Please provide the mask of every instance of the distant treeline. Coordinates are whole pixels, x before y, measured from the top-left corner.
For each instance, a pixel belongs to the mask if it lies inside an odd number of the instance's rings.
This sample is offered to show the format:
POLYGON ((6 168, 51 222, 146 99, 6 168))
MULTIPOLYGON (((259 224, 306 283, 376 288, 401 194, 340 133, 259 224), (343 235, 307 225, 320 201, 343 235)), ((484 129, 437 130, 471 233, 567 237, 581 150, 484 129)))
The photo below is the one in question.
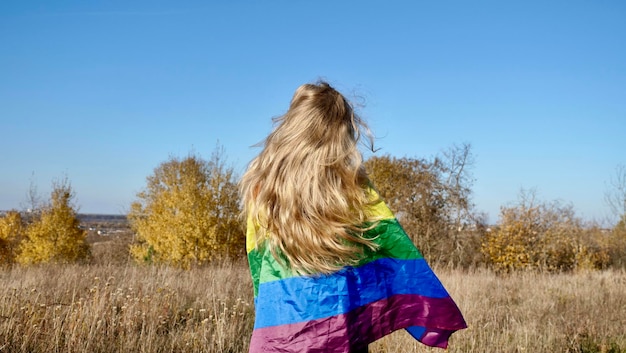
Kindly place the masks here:
POLYGON ((101 222, 105 222, 124 223, 128 221, 126 215, 101 214, 92 214, 78 213, 77 217, 81 223, 101 222))
MULTIPOLYGON (((369 179, 429 263, 450 268, 466 268, 487 267, 502 272, 534 270, 556 272, 614 268, 626 268, 626 168, 619 169, 607 199, 619 221, 609 226, 586 222, 577 215, 572 205, 540 200, 534 191, 522 190, 516 202, 501 207, 499 219, 494 225, 472 202, 473 176, 471 172, 474 161, 469 144, 451 147, 431 159, 399 158, 387 155, 370 157, 363 163, 369 179)), ((241 201, 238 189, 238 181, 232 168, 226 165, 223 150, 217 150, 208 161, 192 153, 184 158, 171 157, 159 165, 147 179, 147 184, 130 205, 128 214, 77 214, 72 201, 74 194, 68 179, 54 185, 50 199, 27 212, 9 211, 0 216, 0 265, 49 263, 94 262, 93 249, 87 238, 88 232, 112 226, 132 235, 129 241, 114 244, 124 258, 147 264, 164 264, 189 269, 211 262, 245 257, 245 223, 241 217, 241 201)), ((100 243, 97 253, 104 252, 100 243)))

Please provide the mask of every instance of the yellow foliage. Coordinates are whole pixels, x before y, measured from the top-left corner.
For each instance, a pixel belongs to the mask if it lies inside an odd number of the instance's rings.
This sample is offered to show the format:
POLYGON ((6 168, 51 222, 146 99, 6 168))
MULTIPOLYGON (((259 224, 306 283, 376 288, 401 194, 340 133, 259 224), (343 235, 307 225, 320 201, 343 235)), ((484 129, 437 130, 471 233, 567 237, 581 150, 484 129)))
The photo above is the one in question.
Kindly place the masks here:
POLYGON ((23 225, 22 218, 19 212, 15 211, 9 211, 2 217, 0 217, 0 265, 13 263, 15 258, 15 249, 19 240, 20 240, 23 234, 23 225))
POLYGON ((137 195, 139 200, 132 204, 128 217, 132 227, 137 235, 138 242, 131 246, 131 255, 140 262, 168 263, 183 268, 199 265, 219 256, 233 256, 242 254, 244 247, 244 236, 238 220, 239 211, 238 194, 232 170, 224 167, 220 159, 220 155, 216 153, 211 161, 207 162, 193 155, 181 160, 173 158, 157 167, 153 175, 148 177, 147 188, 137 195))
POLYGON ((50 204, 44 207, 37 218, 25 228, 24 239, 20 244, 16 261, 23 264, 50 263, 69 263, 88 258, 90 254, 89 246, 86 240, 86 231, 79 228, 79 221, 75 211, 71 204, 73 194, 67 180, 54 185, 50 204))
POLYGON ((578 245, 575 254, 574 258, 575 262, 575 270, 580 271, 595 270, 601 268, 605 268, 608 264, 610 262, 610 258, 607 249, 593 249, 585 245, 578 245))
POLYGON ((489 264, 497 270, 507 272, 517 270, 537 269, 547 271, 562 271, 605 268, 608 263, 608 252, 598 244, 597 239, 589 235, 589 231, 583 228, 579 219, 575 217, 571 207, 562 207, 555 203, 551 204, 535 204, 532 199, 523 198, 519 205, 501 209, 501 222, 496 230, 486 235, 481 249, 489 264))
POLYGON ((509 224, 505 224, 493 233, 488 233, 483 244, 482 251, 489 261, 497 270, 504 271, 527 269, 531 267, 531 258, 529 250, 530 242, 533 238, 532 230, 527 227, 523 222, 513 222, 509 224))

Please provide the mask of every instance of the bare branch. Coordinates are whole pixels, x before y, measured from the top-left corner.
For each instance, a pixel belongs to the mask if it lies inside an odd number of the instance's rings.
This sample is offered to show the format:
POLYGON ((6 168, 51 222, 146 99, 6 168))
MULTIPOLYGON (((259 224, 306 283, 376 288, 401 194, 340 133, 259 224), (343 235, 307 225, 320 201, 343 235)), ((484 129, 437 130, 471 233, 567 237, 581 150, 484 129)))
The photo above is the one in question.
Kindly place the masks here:
POLYGON ((611 179, 609 183, 609 189, 605 193, 605 202, 610 207, 611 211, 616 218, 626 215, 626 165, 621 164, 616 167, 615 175, 611 179))

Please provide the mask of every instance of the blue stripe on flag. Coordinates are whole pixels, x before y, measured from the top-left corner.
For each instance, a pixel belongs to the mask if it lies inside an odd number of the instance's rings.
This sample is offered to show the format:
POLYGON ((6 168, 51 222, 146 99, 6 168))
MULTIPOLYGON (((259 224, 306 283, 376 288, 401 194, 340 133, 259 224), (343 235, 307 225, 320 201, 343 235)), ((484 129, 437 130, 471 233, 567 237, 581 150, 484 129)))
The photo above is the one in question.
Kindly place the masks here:
POLYGON ((295 277, 260 284, 258 297, 255 301, 257 315, 256 316, 255 328, 289 324, 324 318, 346 313, 361 306, 398 294, 413 294, 435 298, 444 298, 450 296, 423 258, 406 260, 382 258, 358 267, 347 267, 333 274, 295 277))

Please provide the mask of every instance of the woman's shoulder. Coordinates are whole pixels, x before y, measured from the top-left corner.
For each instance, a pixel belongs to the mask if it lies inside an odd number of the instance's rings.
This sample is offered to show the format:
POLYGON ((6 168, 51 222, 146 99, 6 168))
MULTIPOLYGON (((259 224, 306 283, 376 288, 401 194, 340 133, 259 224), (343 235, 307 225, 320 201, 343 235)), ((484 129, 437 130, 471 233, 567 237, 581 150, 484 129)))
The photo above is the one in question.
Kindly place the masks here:
POLYGON ((379 220, 391 219, 395 218, 394 214, 388 207, 384 201, 374 187, 369 183, 365 188, 365 189, 369 202, 366 208, 367 217, 379 220))

